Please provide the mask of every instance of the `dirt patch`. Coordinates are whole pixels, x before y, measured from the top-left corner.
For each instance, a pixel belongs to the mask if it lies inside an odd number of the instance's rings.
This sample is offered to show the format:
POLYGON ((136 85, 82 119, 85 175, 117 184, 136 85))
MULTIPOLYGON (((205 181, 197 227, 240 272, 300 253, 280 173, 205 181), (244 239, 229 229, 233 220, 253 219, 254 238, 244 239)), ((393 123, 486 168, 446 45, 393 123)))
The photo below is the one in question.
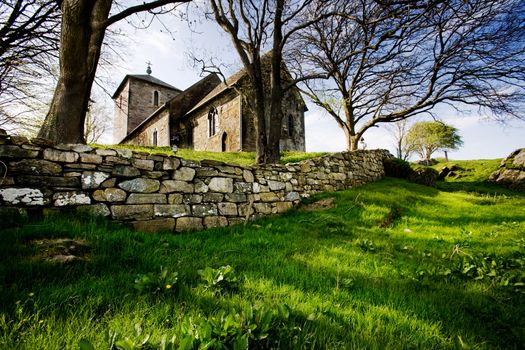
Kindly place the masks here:
POLYGON ((316 211, 330 209, 335 207, 334 203, 335 199, 334 197, 329 197, 331 198, 325 198, 310 204, 304 205, 303 208, 306 211, 316 211))
POLYGON ((385 218, 379 223, 379 227, 382 228, 391 227, 397 219, 399 219, 402 215, 402 209, 398 207, 393 207, 385 218))
POLYGON ((88 260, 88 255, 91 249, 88 243, 84 240, 64 238, 58 238, 56 239, 40 239, 31 241, 30 245, 36 248, 37 251, 33 259, 39 261, 43 261, 62 264, 77 261, 88 260))

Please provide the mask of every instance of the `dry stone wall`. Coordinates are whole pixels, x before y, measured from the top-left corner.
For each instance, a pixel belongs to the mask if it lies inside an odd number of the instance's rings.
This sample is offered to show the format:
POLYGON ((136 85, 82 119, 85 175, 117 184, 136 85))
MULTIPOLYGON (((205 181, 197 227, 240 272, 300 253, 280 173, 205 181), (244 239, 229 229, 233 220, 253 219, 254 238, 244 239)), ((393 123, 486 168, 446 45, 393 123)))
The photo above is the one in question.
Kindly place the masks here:
POLYGON ((45 213, 63 209, 86 210, 128 224, 141 231, 183 231, 238 224, 248 219, 284 212, 299 204, 301 199, 317 192, 342 190, 382 178, 384 174, 383 159, 392 156, 385 150, 360 151, 336 154, 292 164, 257 167, 246 167, 214 161, 193 161, 171 156, 132 152, 126 149, 97 149, 84 145, 51 145, 46 140, 36 139, 29 141, 24 138, 0 134, 0 161, 6 165, 7 172, 0 166, 0 211, 41 211, 45 213))

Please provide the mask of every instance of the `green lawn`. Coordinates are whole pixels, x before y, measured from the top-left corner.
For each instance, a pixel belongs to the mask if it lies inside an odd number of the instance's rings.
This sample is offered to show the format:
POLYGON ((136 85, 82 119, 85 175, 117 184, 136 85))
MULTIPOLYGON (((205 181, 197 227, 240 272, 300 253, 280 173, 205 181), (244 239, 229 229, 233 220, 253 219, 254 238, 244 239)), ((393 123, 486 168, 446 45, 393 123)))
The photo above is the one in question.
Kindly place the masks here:
POLYGON ((352 190, 321 195, 316 198, 335 197, 335 208, 318 211, 295 210, 280 217, 261 220, 247 225, 178 235, 132 232, 104 221, 57 217, 0 231, 0 349, 78 349, 82 338, 98 349, 109 349, 111 343, 118 340, 120 349, 134 349, 149 334, 149 344, 173 341, 177 348, 191 349, 210 344, 210 348, 243 348, 247 341, 251 348, 346 349, 427 348, 522 349, 525 341, 525 195, 481 194, 437 190, 395 179, 387 179, 352 190), (45 253, 30 243, 45 237, 70 237, 87 241, 91 247, 86 260, 60 265, 44 262, 36 257, 45 253), (223 271, 224 280, 217 270, 198 271, 228 265, 236 272, 223 271), (170 272, 162 277, 161 269, 170 272))
MULTIPOLYGON (((176 156, 189 160, 196 160, 200 161, 205 160, 212 160, 241 165, 246 166, 250 166, 255 164, 255 152, 220 152, 196 151, 189 149, 180 148, 177 153, 176 156)), ((136 152, 143 152, 151 154, 161 154, 174 155, 170 147, 153 147, 129 145, 104 145, 94 144, 93 147, 98 148, 125 149, 129 149, 136 152)), ((281 153, 281 163, 283 164, 297 162, 304 160, 319 157, 330 153, 324 152, 305 152, 283 151, 281 153)))

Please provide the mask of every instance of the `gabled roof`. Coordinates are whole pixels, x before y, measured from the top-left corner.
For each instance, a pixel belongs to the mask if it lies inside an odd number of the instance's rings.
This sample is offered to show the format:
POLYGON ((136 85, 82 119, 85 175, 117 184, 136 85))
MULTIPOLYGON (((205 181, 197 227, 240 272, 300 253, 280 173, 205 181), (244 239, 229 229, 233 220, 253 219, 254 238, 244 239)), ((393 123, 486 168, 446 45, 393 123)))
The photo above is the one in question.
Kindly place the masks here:
MULTIPOLYGON (((223 93, 232 89, 234 85, 247 75, 246 68, 243 68, 238 71, 225 80, 227 82, 222 82, 200 101, 190 110, 186 114, 190 114, 209 102, 223 93)), ((262 65, 269 65, 272 55, 272 51, 270 51, 261 56, 261 61, 262 65)), ((298 96, 303 103, 305 109, 304 111, 308 110, 305 102, 299 91, 298 96)), ((284 69, 288 72, 286 66, 284 69)))
POLYGON ((227 79, 226 78, 226 83, 222 82, 218 85, 192 108, 188 113, 188 114, 192 112, 208 102, 218 96, 222 93, 230 89, 234 85, 242 78, 246 75, 246 71, 244 68, 234 74, 227 79))
POLYGON ((147 74, 127 74, 120 84, 111 98, 115 99, 119 94, 125 85, 129 78, 130 79, 135 79, 143 81, 160 86, 174 90, 179 92, 183 91, 157 78, 147 74))
POLYGON ((213 89, 220 84, 220 80, 216 74, 210 74, 171 99, 161 106, 127 135, 125 137, 120 143, 124 142, 133 136, 143 128, 149 122, 167 108, 174 117, 179 117, 183 115, 194 105, 213 89))

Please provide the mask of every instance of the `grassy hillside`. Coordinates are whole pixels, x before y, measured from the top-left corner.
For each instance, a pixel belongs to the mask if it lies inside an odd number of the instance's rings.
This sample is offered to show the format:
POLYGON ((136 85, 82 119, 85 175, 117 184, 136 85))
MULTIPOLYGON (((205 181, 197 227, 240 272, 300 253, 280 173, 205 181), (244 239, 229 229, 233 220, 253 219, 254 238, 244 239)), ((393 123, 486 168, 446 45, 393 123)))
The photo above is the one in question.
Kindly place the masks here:
MULTIPOLYGON (((195 151, 188 149, 179 149, 176 155, 179 157, 190 160, 214 160, 234 164, 249 166, 255 163, 255 152, 217 152, 195 151)), ((97 148, 128 149, 138 152, 143 152, 153 154, 160 154, 158 153, 173 155, 173 152, 170 147, 152 147, 128 145, 91 145, 97 148)), ((281 154, 281 163, 284 164, 319 157, 328 154, 327 152, 299 152, 283 151, 281 154)))
POLYGON ((334 207, 321 210, 296 210, 280 217, 261 220, 247 225, 179 235, 132 232, 106 222, 73 218, 55 218, 29 224, 17 229, 1 229, 0 249, 0 349, 77 349, 82 338, 100 349, 107 349, 116 341, 121 348, 131 349, 150 335, 149 344, 160 344, 163 338, 187 349, 203 346, 237 348, 280 348, 284 349, 425 348, 521 349, 525 343, 525 195, 485 195, 442 191, 391 178, 352 190, 319 196, 312 200, 334 198, 334 207), (41 261, 48 254, 41 246, 42 238, 73 238, 90 245, 84 249, 85 259, 62 265, 41 261))

